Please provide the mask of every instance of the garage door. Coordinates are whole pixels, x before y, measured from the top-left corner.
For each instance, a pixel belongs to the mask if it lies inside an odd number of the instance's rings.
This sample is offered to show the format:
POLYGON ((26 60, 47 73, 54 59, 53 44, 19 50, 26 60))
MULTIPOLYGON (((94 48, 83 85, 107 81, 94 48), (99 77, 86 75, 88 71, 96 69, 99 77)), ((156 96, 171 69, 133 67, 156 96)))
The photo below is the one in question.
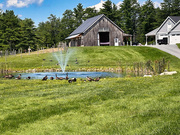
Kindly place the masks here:
POLYGON ((172 34, 170 37, 170 44, 173 44, 180 43, 180 34, 172 34))

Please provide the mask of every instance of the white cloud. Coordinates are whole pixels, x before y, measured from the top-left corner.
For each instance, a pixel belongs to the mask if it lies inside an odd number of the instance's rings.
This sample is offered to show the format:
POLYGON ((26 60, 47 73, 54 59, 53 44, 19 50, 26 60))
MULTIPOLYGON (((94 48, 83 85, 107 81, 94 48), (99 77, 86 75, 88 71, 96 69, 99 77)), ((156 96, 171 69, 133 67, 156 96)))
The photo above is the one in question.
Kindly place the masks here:
POLYGON ((124 2, 122 2, 121 1, 116 4, 116 5, 118 9, 120 9, 120 5, 124 2))
MULTIPOLYGON (((97 4, 89 7, 94 8, 95 6, 95 9, 99 11, 99 10, 103 8, 103 4, 104 4, 106 0, 105 1, 101 0, 100 3, 97 4)), ((120 0, 116 5, 119 10, 120 6, 122 3, 120 0)))
POLYGON ((92 8, 94 8, 99 11, 103 6, 103 4, 106 2, 102 0, 101 1, 101 2, 93 6, 89 6, 92 8))
POLYGON ((35 3, 40 4, 45 0, 7 0, 7 7, 12 7, 13 6, 19 8, 23 7, 27 7, 29 5, 35 3))
POLYGON ((160 7, 161 9, 161 3, 156 1, 155 0, 154 5, 155 8, 160 7))
POLYGON ((20 18, 23 16, 20 14, 17 16, 20 18))
POLYGON ((2 9, 4 5, 1 3, 0 4, 0 9, 2 9))

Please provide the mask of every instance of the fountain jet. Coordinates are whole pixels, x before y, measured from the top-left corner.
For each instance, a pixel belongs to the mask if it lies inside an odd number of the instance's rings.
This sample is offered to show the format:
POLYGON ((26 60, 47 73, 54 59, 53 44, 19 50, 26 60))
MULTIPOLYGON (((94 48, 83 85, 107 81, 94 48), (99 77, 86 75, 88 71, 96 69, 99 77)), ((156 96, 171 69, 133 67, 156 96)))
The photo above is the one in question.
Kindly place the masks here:
POLYGON ((66 49, 64 46, 63 49, 62 47, 58 53, 53 53, 55 58, 57 59, 58 63, 60 66, 63 73, 64 73, 69 60, 69 59, 73 52, 74 51, 70 49, 66 49))

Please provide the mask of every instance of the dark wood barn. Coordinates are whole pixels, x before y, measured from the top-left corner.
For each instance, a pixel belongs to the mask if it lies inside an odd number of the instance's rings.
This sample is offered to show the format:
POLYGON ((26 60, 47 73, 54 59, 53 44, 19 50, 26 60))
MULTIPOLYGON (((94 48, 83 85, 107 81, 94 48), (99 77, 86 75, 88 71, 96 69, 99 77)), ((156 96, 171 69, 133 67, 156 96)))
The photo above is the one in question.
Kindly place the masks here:
POLYGON ((104 15, 102 14, 88 19, 82 24, 65 39, 67 39, 71 40, 69 46, 108 46, 119 46, 124 44, 123 38, 125 34, 127 36, 122 29, 113 22, 108 18, 104 15))

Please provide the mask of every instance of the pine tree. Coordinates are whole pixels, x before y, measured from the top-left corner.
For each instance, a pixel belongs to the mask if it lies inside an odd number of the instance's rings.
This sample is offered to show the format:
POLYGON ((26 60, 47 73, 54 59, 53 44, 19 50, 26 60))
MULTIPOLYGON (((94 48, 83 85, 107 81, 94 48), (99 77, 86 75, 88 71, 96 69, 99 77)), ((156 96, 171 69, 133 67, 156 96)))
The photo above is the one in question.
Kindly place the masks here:
POLYGON ((68 37, 70 33, 72 33, 75 29, 76 28, 75 25, 75 18, 73 14, 73 11, 69 10, 66 10, 63 14, 63 18, 61 20, 61 25, 60 40, 63 41, 64 41, 66 37, 68 37))
POLYGON ((11 11, 7 10, 6 9, 6 13, 5 11, 1 16, 1 20, 0 33, 1 44, 4 49, 9 49, 11 51, 14 49, 16 49, 16 45, 18 44, 20 39, 19 40, 20 34, 19 36, 20 32, 19 34, 20 28, 20 19, 16 16, 14 15, 14 11, 10 10, 11 11))
POLYGON ((122 4, 120 6, 121 23, 121 25, 122 28, 125 32, 126 33, 133 35, 133 39, 135 42, 135 37, 137 29, 137 23, 139 11, 139 7, 140 7, 137 1, 138 0, 124 0, 122 4))
POLYGON ((138 40, 139 42, 143 42, 144 44, 145 40, 145 34, 153 30, 154 28, 155 17, 154 15, 156 14, 153 2, 151 0, 147 0, 144 5, 141 6, 140 10, 138 27, 138 40))
POLYGON ((75 22, 75 26, 76 28, 80 26, 82 24, 83 20, 84 19, 82 19, 84 15, 84 11, 83 6, 80 2, 75 9, 74 7, 74 12, 75 22))
POLYGON ((93 17, 98 15, 98 11, 94 8, 91 8, 89 7, 85 9, 84 12, 83 20, 85 21, 86 20, 89 18, 93 17))

